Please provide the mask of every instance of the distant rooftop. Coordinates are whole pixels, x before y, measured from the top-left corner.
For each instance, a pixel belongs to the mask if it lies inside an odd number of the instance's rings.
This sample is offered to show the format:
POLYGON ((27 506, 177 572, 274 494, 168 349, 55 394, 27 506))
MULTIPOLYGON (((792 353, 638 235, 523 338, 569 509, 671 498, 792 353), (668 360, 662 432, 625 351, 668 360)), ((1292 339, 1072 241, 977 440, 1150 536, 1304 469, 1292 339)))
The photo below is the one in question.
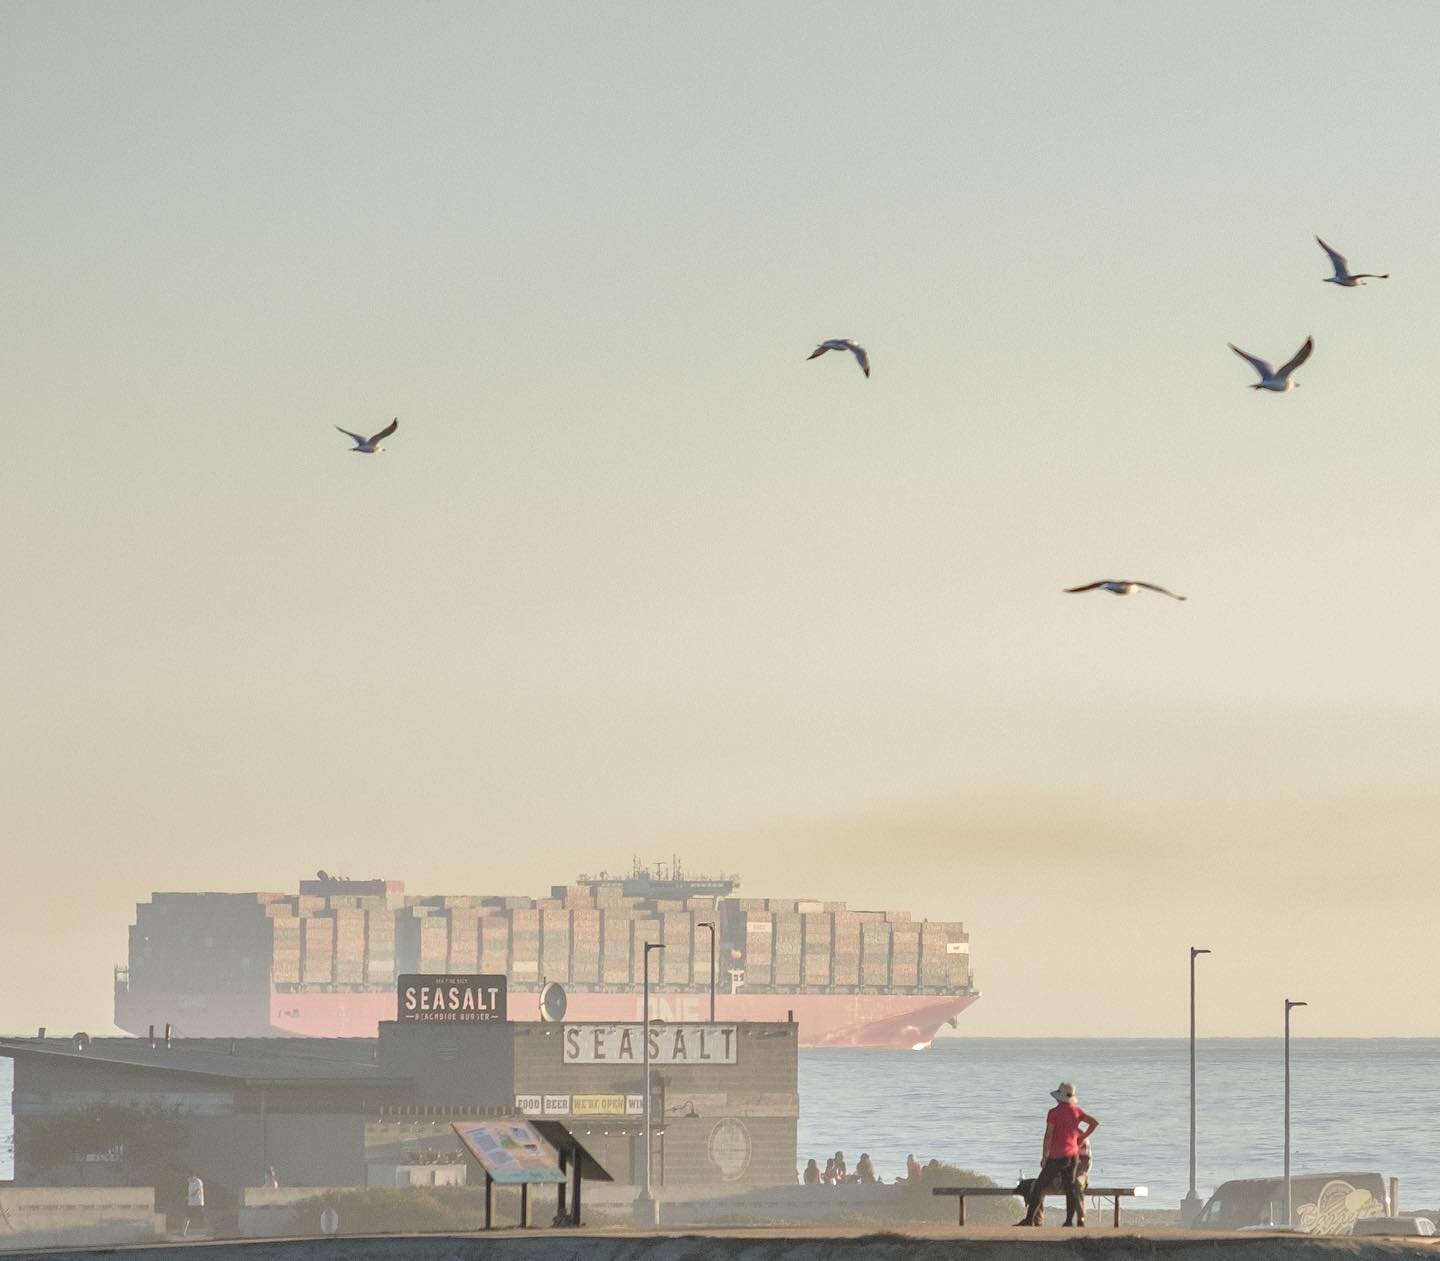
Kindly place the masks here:
POLYGON ((372 1038, 180 1038, 168 1048, 162 1038, 130 1037, 98 1037, 81 1042, 82 1034, 72 1037, 0 1038, 0 1056, 13 1057, 35 1056, 202 1075, 255 1083, 302 1082, 314 1084, 363 1081, 384 1082, 402 1080, 381 1075, 375 1059, 377 1042, 372 1038))

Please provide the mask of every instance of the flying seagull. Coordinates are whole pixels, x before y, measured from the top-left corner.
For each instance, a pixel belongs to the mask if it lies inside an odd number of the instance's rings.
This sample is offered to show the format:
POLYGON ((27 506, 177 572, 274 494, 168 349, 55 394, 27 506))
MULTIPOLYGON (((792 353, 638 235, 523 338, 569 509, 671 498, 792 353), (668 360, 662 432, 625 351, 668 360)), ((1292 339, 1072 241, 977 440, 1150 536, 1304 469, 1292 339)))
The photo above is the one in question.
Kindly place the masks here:
POLYGON ((342 428, 336 425, 337 430, 353 440, 355 445, 352 449, 352 453, 364 453, 369 454, 380 453, 383 449, 382 444, 384 440, 394 434, 398 428, 398 418, 394 418, 389 425, 369 438, 342 428))
POLYGON ((1350 274, 1346 258, 1321 240, 1317 235, 1315 240, 1328 255, 1334 269, 1334 276, 1324 278, 1324 282, 1346 287, 1362 286, 1367 278, 1389 278, 1389 274, 1358 273, 1350 274))
POLYGON ((1103 580, 1085 585, 1066 589, 1064 593, 1080 593, 1098 589, 1105 590, 1117 595, 1127 596, 1136 594, 1141 588, 1168 596, 1174 599, 1183 601, 1188 598, 1175 593, 1161 586, 1147 582, 1132 580, 1103 580))
POLYGON ((854 354, 866 377, 870 377, 870 365, 868 355, 865 349, 856 343, 853 339, 843 338, 825 340, 806 358, 813 359, 822 355, 829 351, 848 351, 854 354))
POLYGON ((1235 353, 1248 361, 1261 376, 1261 381, 1251 385, 1250 389, 1277 392, 1288 392, 1299 384, 1290 380, 1291 374, 1306 362, 1313 349, 1313 337, 1307 337, 1306 341, 1293 357, 1277 371, 1266 361, 1241 350, 1233 344, 1227 343, 1235 353))

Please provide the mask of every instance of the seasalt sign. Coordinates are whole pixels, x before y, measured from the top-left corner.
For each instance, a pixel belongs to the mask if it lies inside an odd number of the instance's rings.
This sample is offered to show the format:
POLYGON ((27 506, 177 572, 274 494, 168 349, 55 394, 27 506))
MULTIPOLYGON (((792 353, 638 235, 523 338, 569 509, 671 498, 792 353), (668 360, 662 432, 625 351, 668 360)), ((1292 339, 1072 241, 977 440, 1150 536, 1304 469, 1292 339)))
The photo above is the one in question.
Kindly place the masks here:
POLYGON ((506 977, 502 974, 404 974, 397 979, 397 1019, 401 1021, 434 1022, 482 1022, 506 1019, 506 977))
MULTIPOLYGON (((687 1024, 679 1025, 652 1026, 650 1030, 650 1061, 655 1064, 736 1064, 738 1038, 736 1025, 687 1024)), ((598 1025, 577 1024, 565 1026, 562 1046, 564 1064, 622 1063, 641 1064, 644 1059, 643 1025, 598 1025)))

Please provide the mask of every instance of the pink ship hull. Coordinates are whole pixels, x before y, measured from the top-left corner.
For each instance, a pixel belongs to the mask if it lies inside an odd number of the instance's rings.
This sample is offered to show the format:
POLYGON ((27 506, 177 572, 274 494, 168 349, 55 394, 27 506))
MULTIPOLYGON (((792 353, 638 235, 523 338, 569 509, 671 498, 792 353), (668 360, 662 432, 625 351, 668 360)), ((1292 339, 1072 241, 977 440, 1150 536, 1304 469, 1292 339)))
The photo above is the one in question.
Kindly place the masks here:
MULTIPOLYGON (((134 994, 118 989, 115 996, 115 1023, 136 1036, 171 1024, 177 1037, 258 1037, 262 1036, 375 1037, 379 1022, 396 1018, 395 993, 324 991, 241 994, 134 994)), ((860 1047, 918 1050, 928 1046, 941 1026, 952 1022, 980 996, 975 993, 913 994, 720 993, 716 1001, 716 1019, 737 1022, 794 1020, 799 1023, 801 1047, 860 1047)), ((637 992, 576 992, 569 993, 566 1021, 580 1023, 621 1023, 641 1021, 642 995, 637 992)), ((703 1021, 709 1017, 709 995, 705 991, 652 993, 652 1018, 676 1021, 703 1021)), ((513 1020, 539 1020, 537 993, 511 990, 508 1013, 513 1020)))

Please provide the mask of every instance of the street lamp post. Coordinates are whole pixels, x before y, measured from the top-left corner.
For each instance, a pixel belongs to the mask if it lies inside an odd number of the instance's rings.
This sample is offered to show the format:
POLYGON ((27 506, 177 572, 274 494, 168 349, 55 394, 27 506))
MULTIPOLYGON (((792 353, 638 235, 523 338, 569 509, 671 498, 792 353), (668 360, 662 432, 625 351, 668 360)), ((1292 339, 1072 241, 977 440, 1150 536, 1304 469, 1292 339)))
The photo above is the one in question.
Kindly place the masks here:
POLYGON ((1196 1151, 1197 1115, 1196 1068, 1196 976, 1195 963, 1198 955, 1212 953, 1209 949, 1192 947, 1189 952, 1190 958, 1189 976, 1190 1018, 1189 1051, 1190 1055, 1189 1146, 1189 1188, 1181 1206, 1182 1224, 1189 1226, 1198 1214, 1200 1203, 1196 1187, 1197 1165, 1196 1151))
POLYGON ((716 982, 717 978, 715 954, 716 946, 716 926, 714 922, 702 922, 697 926, 709 930, 710 942, 710 988, 709 1021, 714 1025, 716 1018, 716 982))
POLYGON ((1291 1091, 1290 1068, 1290 1015, 1293 1008, 1309 1005, 1303 1001, 1291 1000, 1286 998, 1284 1010, 1284 1152, 1285 1226, 1293 1225, 1293 1212, 1291 1170, 1291 1091))
POLYGON ((651 1174, 652 1128, 652 1091, 651 1078, 649 989, 650 985, 649 958, 652 952, 665 949, 664 944, 645 942, 643 961, 642 1033, 643 1075, 643 1092, 642 1190, 637 1200, 637 1215, 643 1225, 658 1225, 658 1214, 652 1193, 651 1174))

